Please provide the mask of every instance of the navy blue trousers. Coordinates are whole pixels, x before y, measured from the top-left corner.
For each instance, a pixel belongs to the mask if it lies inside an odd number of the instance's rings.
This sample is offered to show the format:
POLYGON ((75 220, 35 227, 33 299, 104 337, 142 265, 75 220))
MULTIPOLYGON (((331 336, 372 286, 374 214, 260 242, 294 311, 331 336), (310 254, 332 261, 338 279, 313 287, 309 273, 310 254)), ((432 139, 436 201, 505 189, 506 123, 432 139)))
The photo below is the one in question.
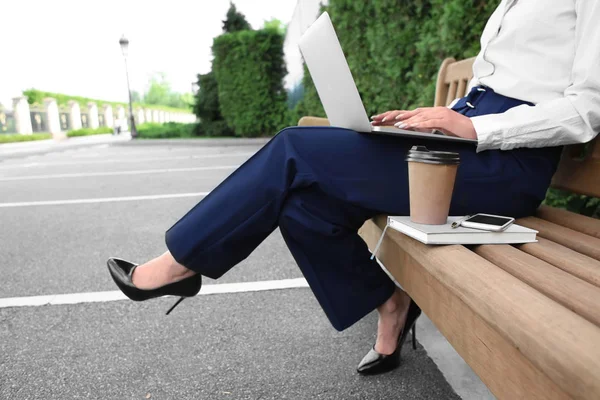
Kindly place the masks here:
MULTIPOLYGON (((460 152, 461 160, 451 206, 452 216, 480 212, 520 217, 532 214, 543 199, 559 159, 560 148, 522 149, 507 151, 487 151, 477 154, 473 145, 365 134, 339 128, 315 127, 294 127, 282 130, 267 144, 226 179, 166 232, 166 244, 175 259, 184 266, 206 276, 216 279, 247 257, 262 241, 278 227, 293 256, 334 328, 343 331, 387 300, 393 293, 395 285, 375 261, 370 259, 370 251, 356 232, 364 222, 377 214, 409 215, 408 175, 405 155, 412 145, 423 144, 430 149, 460 152)), ((486 92, 474 90, 455 106, 455 110, 469 116, 503 112, 524 102, 500 96, 488 88, 486 92)))

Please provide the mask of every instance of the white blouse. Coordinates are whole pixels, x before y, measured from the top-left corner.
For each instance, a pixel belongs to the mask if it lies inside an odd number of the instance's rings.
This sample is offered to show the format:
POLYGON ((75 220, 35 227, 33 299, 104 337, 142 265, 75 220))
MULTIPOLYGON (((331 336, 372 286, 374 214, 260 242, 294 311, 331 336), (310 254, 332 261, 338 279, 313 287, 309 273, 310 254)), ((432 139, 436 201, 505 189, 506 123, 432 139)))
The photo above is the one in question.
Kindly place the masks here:
POLYGON ((503 0, 491 16, 481 37, 481 50, 475 61, 473 68, 474 76, 468 87, 484 85, 503 95, 530 102, 536 106, 520 105, 504 113, 471 117, 478 136, 478 152, 489 149, 511 149, 519 147, 544 147, 588 142, 594 138, 600 130, 600 0, 503 0))

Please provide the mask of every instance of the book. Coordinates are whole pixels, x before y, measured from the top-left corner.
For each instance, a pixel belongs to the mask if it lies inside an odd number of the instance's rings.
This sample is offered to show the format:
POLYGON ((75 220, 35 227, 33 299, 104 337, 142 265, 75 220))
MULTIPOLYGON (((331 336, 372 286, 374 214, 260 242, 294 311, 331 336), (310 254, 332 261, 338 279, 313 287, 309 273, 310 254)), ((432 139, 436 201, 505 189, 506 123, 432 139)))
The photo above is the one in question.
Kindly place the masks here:
POLYGON ((478 244, 511 244, 537 242, 536 236, 538 231, 527 228, 513 223, 502 232, 495 232, 463 227, 451 228, 451 224, 456 221, 460 220, 464 217, 449 217, 446 225, 425 225, 412 222, 408 216, 389 216, 387 226, 407 235, 425 244, 469 244, 473 245, 478 244))

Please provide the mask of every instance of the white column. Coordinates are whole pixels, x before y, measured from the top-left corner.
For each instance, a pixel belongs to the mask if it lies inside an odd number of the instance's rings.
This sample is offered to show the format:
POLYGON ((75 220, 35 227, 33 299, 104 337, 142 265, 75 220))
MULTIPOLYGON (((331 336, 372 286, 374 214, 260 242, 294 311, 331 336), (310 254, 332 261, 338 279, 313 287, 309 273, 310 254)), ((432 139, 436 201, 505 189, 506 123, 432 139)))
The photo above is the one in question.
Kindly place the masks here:
POLYGON ((88 105, 88 113, 89 121, 88 126, 92 129, 97 129, 99 126, 98 109, 97 104, 93 102, 89 102, 88 105))
POLYGON ((106 126, 112 128, 114 125, 113 114, 113 110, 111 105, 109 105, 105 104, 103 107, 104 119, 106 126))
POLYGON ((159 111, 159 122, 161 123, 165 123, 165 112, 163 111, 159 111))
POLYGON ((125 110, 123 106, 122 105, 118 105, 117 108, 117 118, 121 119, 125 119, 125 110))
POLYGON ((52 134, 56 138, 61 132, 60 118, 58 106, 56 100, 53 98, 44 98, 44 106, 46 114, 46 120, 48 132, 52 134))
POLYGON ((16 129, 17 133, 27 135, 32 134, 33 131, 31 121, 31 116, 30 111, 29 104, 26 97, 17 97, 13 99, 13 106, 16 129))
POLYGON ((128 121, 126 121, 125 114, 125 110, 123 106, 118 104, 117 109, 117 125, 121 127, 122 131, 126 130, 126 129, 128 125, 128 121))
POLYGON ((159 123, 159 111, 157 110, 152 110, 152 121, 155 123, 159 123))
POLYGON ((69 109, 69 113, 70 125, 71 130, 76 130, 81 129, 82 125, 81 120, 81 111, 79 103, 75 101, 72 100, 68 102, 69 109))
POLYGON ((138 109, 134 112, 136 112, 136 122, 137 124, 141 124, 145 123, 145 114, 143 109, 138 109))
POLYGON ((146 122, 152 122, 152 110, 148 109, 144 109, 145 119, 146 122))

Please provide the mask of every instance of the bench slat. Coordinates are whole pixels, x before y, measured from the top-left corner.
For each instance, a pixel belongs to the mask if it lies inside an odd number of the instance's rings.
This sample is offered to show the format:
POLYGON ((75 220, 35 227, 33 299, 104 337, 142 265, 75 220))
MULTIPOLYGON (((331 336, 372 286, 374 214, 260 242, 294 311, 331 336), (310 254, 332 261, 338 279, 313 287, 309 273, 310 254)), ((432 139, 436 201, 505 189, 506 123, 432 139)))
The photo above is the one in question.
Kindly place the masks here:
POLYGON ((600 261, 600 239, 576 231, 535 217, 525 217, 527 218, 518 219, 516 223, 539 231, 539 236, 563 245, 571 249, 600 261))
MULTIPOLYGON (((444 285, 425 268, 421 267, 417 262, 391 240, 386 238, 377 255, 388 270, 423 310, 440 331, 498 399, 509 399, 548 400, 571 399, 561 388, 535 366, 510 342, 506 339, 493 327, 485 321, 457 295, 456 290, 444 285)), ((361 229, 361 235, 369 245, 373 249, 382 231, 371 219, 361 229)))
MULTIPOLYGON (((596 399, 600 397, 600 338, 600 328, 555 302, 508 273, 462 246, 427 246, 392 229, 388 229, 380 258, 399 282, 419 304, 419 296, 438 296, 437 292, 419 294, 409 291, 411 285, 419 283, 400 279, 404 264, 409 269, 424 270, 472 309, 474 313, 511 344, 564 391, 573 397, 584 399, 596 399)), ((385 227, 386 221, 385 215, 375 218, 379 231, 385 227)), ((373 246, 379 235, 368 235, 368 245, 373 246)), ((466 335, 468 330, 463 326, 460 333, 466 335)), ((491 384, 489 376, 484 382, 491 384)), ((438 319, 437 323, 444 320, 443 316, 438 319)))
POLYGON ((600 288, 576 277, 546 262, 519 250, 509 245, 482 245, 474 248, 474 252, 489 261, 498 266, 525 283, 598 326, 600 325, 600 288))
POLYGON ((521 250, 553 265, 595 286, 600 287, 600 261, 579 253, 564 246, 538 236, 538 242, 519 245, 517 247, 521 250))
POLYGON ((457 61, 453 58, 446 58, 442 63, 438 72, 435 97, 434 106, 447 106, 455 99, 465 96, 469 81, 473 75, 473 65, 475 57, 463 60, 457 61))
POLYGON ((542 219, 549 221, 562 226, 567 227, 572 229, 600 239, 600 220, 588 217, 565 210, 547 206, 540 206, 537 211, 537 216, 542 219))

